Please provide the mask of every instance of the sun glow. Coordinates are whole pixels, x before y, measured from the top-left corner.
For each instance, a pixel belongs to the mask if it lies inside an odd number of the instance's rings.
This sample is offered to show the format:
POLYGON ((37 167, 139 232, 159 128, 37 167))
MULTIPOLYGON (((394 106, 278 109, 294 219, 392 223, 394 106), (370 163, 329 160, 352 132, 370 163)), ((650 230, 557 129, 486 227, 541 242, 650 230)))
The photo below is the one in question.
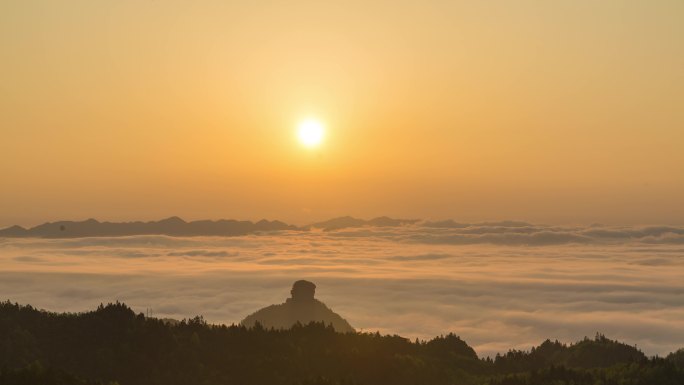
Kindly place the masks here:
POLYGON ((298 137, 300 142, 305 146, 310 148, 317 147, 322 142, 324 134, 324 128, 322 124, 318 121, 314 119, 306 119, 301 122, 298 126, 298 137))

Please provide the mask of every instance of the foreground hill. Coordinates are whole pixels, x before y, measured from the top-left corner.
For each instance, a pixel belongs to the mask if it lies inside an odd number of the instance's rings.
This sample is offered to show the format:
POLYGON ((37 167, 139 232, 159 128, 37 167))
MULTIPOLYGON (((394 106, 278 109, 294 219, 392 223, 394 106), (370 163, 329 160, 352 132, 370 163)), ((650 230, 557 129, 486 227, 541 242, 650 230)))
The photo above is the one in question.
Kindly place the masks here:
POLYGON ((76 314, 57 314, 6 302, 0 305, 0 384, 98 384, 117 383, 122 385, 193 384, 457 384, 525 385, 548 384, 649 384, 672 385, 684 383, 684 370, 679 359, 648 359, 636 348, 600 336, 570 345, 547 341, 530 351, 511 351, 494 359, 480 359, 468 344, 453 334, 426 341, 411 341, 398 336, 382 336, 378 334, 339 333, 321 324, 298 325, 288 330, 267 330, 258 325, 251 329, 240 326, 209 325, 200 317, 174 324, 136 314, 124 304, 117 303, 99 307, 96 311, 76 314))

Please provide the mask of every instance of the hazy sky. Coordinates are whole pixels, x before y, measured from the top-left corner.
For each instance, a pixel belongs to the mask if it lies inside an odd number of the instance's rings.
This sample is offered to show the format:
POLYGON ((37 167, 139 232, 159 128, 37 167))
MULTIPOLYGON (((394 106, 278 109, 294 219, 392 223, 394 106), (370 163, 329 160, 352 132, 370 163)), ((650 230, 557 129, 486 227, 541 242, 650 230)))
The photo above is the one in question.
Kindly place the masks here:
POLYGON ((345 214, 366 217, 381 215, 472 220, 503 218, 550 222, 684 223, 684 2, 680 0, 627 1, 591 0, 553 1, 244 1, 6 1, 0 2, 0 226, 16 223, 30 225, 48 220, 96 218, 110 220, 155 219, 177 214, 185 218, 274 218, 299 223, 345 214), (307 117, 316 117, 327 127, 323 145, 310 150, 296 142, 296 123, 307 117))

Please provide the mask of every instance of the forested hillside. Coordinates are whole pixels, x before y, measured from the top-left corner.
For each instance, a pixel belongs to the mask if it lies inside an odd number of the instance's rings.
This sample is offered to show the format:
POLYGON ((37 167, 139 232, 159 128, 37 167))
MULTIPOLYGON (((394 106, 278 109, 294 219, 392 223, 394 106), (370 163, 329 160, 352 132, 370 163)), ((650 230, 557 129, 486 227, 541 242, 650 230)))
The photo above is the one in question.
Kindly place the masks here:
POLYGON ((611 340, 601 335, 570 345, 547 341, 529 351, 512 351, 494 358, 478 358, 474 350, 453 333, 426 341, 411 341, 402 337, 365 333, 340 334, 322 324, 298 325, 289 330, 266 330, 258 325, 251 330, 240 326, 209 325, 200 317, 173 324, 135 313, 123 303, 109 304, 91 312, 75 314, 56 314, 8 302, 0 303, 0 384, 116 384, 125 385, 312 384, 456 384, 490 385, 546 384, 605 385, 639 384, 684 385, 684 370, 681 351, 666 358, 648 358, 634 347, 611 340))

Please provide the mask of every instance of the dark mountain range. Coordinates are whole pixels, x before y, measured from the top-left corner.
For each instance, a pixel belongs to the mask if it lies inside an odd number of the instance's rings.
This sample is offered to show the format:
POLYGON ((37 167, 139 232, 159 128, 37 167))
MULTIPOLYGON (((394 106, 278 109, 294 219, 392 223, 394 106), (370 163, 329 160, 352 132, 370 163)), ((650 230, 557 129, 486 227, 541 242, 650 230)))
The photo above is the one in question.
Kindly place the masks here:
POLYGON ((454 228, 459 229, 477 226, 500 227, 512 228, 521 227, 529 227, 534 225, 526 222, 516 221, 509 221, 511 220, 503 221, 490 222, 470 223, 462 223, 449 219, 450 220, 436 221, 425 221, 422 225, 426 227, 437 228, 454 228))
POLYGON ((90 219, 83 221, 67 221, 49 222, 27 229, 16 225, 0 230, 0 237, 27 237, 60 238, 82 237, 147 235, 192 236, 234 236, 262 232, 286 230, 308 230, 314 228, 318 228, 326 230, 334 230, 352 227, 372 226, 383 227, 400 226, 418 222, 418 220, 393 219, 388 217, 382 217, 366 220, 349 217, 342 217, 301 227, 290 225, 280 221, 261 220, 257 222, 232 220, 202 220, 187 222, 177 216, 158 221, 142 222, 100 222, 94 219, 90 219))
POLYGON ((381 227, 394 227, 412 224, 419 222, 421 220, 415 219, 395 219, 384 216, 371 219, 372 220, 364 220, 348 216, 336 218, 321 222, 315 223, 305 227, 309 229, 314 228, 322 229, 327 231, 348 228, 368 226, 381 227))
POLYGON ((480 358, 465 341, 453 334, 415 342, 399 336, 382 336, 378 333, 337 333, 334 328, 321 323, 295 324, 291 329, 267 329, 257 323, 253 328, 208 324, 200 316, 173 324, 135 313, 123 303, 100 305, 96 311, 62 314, 48 312, 8 302, 0 302, 0 385, 52 384, 59 385, 93 384, 124 385, 218 385, 233 384, 304 385, 419 384, 442 385, 624 385, 684 385, 684 369, 681 351, 664 358, 648 358, 636 348, 599 335, 568 345, 548 340, 529 351, 513 350, 493 358, 480 358))
POLYGON ((0 237, 32 237, 55 238, 114 236, 145 235, 194 236, 221 236, 242 235, 259 232, 265 232, 283 230, 297 230, 297 227, 278 221, 272 221, 262 220, 255 223, 250 221, 224 220, 213 221, 209 220, 203 220, 187 222, 178 217, 171 217, 160 221, 140 222, 123 222, 119 223, 107 222, 100 222, 94 219, 89 219, 85 221, 63 221, 46 223, 29 229, 25 229, 19 226, 13 226, 0 231, 0 237))

